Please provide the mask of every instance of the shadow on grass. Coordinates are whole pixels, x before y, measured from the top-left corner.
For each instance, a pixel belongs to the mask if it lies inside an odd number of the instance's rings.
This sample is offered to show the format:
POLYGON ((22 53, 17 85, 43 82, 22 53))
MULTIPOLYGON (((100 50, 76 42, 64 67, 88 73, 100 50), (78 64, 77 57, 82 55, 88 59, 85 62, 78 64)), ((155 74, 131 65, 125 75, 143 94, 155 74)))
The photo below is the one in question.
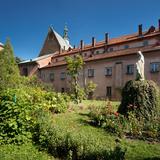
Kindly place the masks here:
POLYGON ((154 157, 150 158, 146 158, 142 160, 160 160, 160 157, 154 157))
POLYGON ((89 117, 89 114, 87 113, 77 113, 82 116, 89 117))
POLYGON ((78 119, 78 122, 86 126, 92 126, 93 127, 103 129, 99 126, 97 126, 97 124, 93 121, 91 120, 88 113, 80 113, 78 114, 82 116, 85 118, 82 118, 78 119))

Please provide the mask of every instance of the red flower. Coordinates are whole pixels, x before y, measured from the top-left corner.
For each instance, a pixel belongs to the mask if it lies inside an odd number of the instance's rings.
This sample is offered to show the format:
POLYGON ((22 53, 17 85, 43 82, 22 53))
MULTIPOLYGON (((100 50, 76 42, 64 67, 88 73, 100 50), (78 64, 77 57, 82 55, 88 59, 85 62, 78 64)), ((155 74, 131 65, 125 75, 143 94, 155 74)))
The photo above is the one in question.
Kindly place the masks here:
POLYGON ((119 113, 118 112, 114 112, 114 114, 117 118, 119 115, 119 113))

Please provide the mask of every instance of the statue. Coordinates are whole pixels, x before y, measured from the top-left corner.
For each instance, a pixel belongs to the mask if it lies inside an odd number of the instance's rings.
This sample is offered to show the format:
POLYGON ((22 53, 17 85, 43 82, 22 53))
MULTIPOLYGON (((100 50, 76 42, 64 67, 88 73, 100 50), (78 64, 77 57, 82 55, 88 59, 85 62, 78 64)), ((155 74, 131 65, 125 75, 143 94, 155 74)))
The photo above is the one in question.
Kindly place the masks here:
POLYGON ((136 64, 136 80, 144 80, 144 66, 145 62, 144 61, 144 57, 141 51, 139 51, 137 52, 138 58, 138 62, 136 64))

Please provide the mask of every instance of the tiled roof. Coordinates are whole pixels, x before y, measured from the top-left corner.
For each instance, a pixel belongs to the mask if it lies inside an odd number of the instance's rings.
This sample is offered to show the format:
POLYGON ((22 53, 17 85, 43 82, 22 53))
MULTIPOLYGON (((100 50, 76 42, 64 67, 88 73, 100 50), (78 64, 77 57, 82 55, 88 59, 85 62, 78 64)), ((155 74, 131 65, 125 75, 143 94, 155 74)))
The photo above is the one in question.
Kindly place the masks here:
MULTIPOLYGON (((107 45, 108 46, 114 45, 117 44, 124 43, 132 41, 136 41, 141 40, 144 38, 148 38, 158 35, 160 35, 160 34, 159 30, 155 30, 157 31, 147 34, 145 34, 149 31, 143 32, 143 35, 142 36, 138 36, 138 33, 130 34, 131 35, 126 35, 116 38, 109 39, 109 41, 107 45)), ((65 51, 58 55, 58 57, 74 54, 82 51, 86 51, 91 49, 94 48, 94 49, 102 47, 106 45, 105 41, 103 40, 104 41, 97 42, 94 47, 90 44, 89 45, 85 45, 83 49, 81 50, 79 47, 71 50, 69 51, 65 51)))
MULTIPOLYGON (((141 50, 143 54, 144 53, 152 51, 160 50, 160 46, 145 46, 147 47, 131 48, 117 51, 109 52, 103 53, 105 54, 94 55, 91 57, 85 58, 84 61, 86 62, 91 61, 104 59, 117 57, 122 56, 130 55, 138 53, 136 52, 140 50, 141 50)), ((41 69, 45 68, 49 68, 59 66, 66 65, 66 62, 64 61, 57 61, 59 62, 55 62, 44 67, 41 69)))
POLYGON ((21 64, 33 62, 36 62, 43 59, 50 57, 51 57, 56 53, 51 53, 53 54, 50 54, 42 56, 36 58, 23 61, 18 64, 21 64))
POLYGON ((4 46, 3 43, 0 42, 0 46, 4 47, 2 46, 4 46))

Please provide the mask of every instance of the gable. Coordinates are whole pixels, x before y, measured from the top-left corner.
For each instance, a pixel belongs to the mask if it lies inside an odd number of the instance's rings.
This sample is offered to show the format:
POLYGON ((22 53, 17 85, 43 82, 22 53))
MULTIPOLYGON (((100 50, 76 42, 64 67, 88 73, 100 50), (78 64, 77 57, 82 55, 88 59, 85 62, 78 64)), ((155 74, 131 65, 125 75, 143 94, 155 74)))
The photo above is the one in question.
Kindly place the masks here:
POLYGON ((60 50, 60 46, 55 35, 51 29, 50 29, 48 33, 42 48, 40 52, 39 56, 47 55, 55 52, 60 50))

